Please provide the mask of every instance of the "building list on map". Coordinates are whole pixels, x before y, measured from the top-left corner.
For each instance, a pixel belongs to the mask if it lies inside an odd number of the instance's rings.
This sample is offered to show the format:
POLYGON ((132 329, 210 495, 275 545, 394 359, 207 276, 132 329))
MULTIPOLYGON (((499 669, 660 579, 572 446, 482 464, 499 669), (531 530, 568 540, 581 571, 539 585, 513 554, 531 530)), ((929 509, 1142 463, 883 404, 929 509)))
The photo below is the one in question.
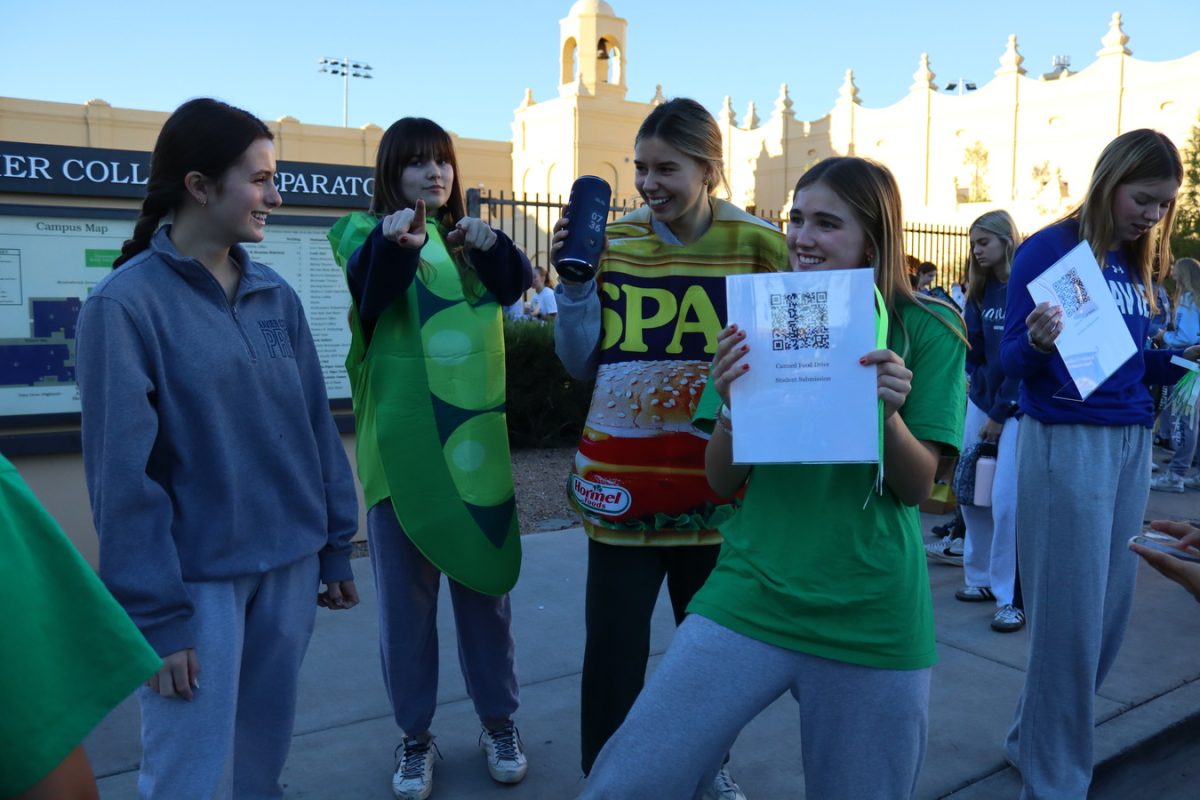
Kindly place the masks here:
POLYGON ((253 259, 272 266, 296 290, 303 304, 325 378, 329 398, 348 398, 350 394, 349 380, 344 367, 345 358, 350 346, 350 334, 347 316, 351 301, 342 272, 335 262, 324 228, 280 225, 268 227, 269 235, 264 242, 246 246, 253 259))
MULTIPOLYGON (((122 244, 132 231, 132 222, 121 220, 0 215, 0 417, 79 412, 79 399, 75 381, 75 329, 78 312, 93 286, 108 274, 122 244)), ((333 260, 323 226, 269 224, 264 242, 247 246, 252 258, 272 267, 296 289, 312 330, 330 399, 348 398, 350 393, 344 362, 350 339, 346 316, 351 301, 340 270, 333 260)))

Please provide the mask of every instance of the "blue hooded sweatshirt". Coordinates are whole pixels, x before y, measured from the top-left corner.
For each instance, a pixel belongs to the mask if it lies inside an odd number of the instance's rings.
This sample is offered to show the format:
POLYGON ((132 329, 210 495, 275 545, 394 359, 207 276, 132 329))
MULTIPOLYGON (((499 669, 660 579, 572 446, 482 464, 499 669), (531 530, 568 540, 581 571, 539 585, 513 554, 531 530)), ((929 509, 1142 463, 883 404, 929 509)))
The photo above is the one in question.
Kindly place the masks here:
MULTIPOLYGON (((1008 286, 1005 329, 1001 346, 1001 358, 1006 376, 1020 379, 1019 410, 1044 424, 1140 425, 1152 428, 1154 421, 1153 402, 1146 384, 1174 384, 1186 371, 1168 362, 1180 350, 1139 350, 1084 401, 1056 398, 1056 394, 1079 398, 1065 365, 1058 352, 1040 353, 1029 344, 1025 320, 1035 307, 1027 285, 1080 242, 1078 221, 1071 219, 1049 226, 1030 237, 1017 249, 1008 286)), ((1140 346, 1146 338, 1151 315, 1140 283, 1131 273, 1125 251, 1109 251, 1105 260, 1103 274, 1134 342, 1140 346)))
POLYGON ((198 260, 181 256, 171 242, 168 225, 156 233, 149 248, 103 278, 82 307, 77 330, 77 380, 81 396, 84 465, 95 525, 100 537, 100 576, 160 656, 194 646, 191 602, 184 581, 216 581, 269 571, 319 553, 323 582, 351 580, 349 552, 358 517, 354 478, 330 413, 319 360, 298 296, 275 271, 250 260, 243 247, 232 248, 242 276, 232 304, 214 276, 198 260))
POLYGON ((967 298, 964 315, 970 347, 965 358, 970 378, 969 400, 986 413, 990 420, 1000 424, 1017 412, 1017 400, 1020 381, 1005 375, 1001 362, 1000 350, 1005 324, 1007 284, 989 276, 980 303, 967 298))

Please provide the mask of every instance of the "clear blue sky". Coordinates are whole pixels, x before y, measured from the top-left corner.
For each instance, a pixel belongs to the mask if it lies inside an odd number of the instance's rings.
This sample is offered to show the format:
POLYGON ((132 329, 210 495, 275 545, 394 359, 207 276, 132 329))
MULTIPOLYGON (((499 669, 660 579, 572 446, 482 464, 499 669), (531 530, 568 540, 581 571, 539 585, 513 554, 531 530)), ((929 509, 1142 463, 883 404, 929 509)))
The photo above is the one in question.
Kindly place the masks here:
MULTIPOLYGON (((4 0, 0 95, 76 103, 99 97, 116 106, 167 111, 193 95, 214 95, 271 120, 288 114, 310 124, 342 124, 342 79, 317 73, 317 58, 346 56, 371 63, 376 79, 350 81, 350 126, 373 122, 384 127, 401 115, 427 115, 463 136, 508 140, 513 111, 529 86, 539 101, 557 94, 559 22, 571 6, 570 0, 451 0, 433 3, 293 0, 268 4, 219 0, 191 2, 4 0)), ((693 96, 715 113, 728 93, 740 122, 751 99, 762 119, 768 117, 781 82, 788 82, 799 119, 815 119, 832 108, 846 68, 853 68, 864 106, 883 107, 904 97, 922 52, 929 52, 938 86, 960 77, 982 84, 990 79, 1010 33, 1016 33, 1030 76, 1049 70, 1052 55, 1069 54, 1076 70, 1093 61, 1113 11, 1121 9, 1134 57, 1150 60, 1176 59, 1200 49, 1200 3, 1196 0, 1111 0, 1017 0, 907 3, 878 0, 748 0, 610 0, 617 14, 628 20, 628 99, 646 102, 660 82, 667 96, 693 96)))

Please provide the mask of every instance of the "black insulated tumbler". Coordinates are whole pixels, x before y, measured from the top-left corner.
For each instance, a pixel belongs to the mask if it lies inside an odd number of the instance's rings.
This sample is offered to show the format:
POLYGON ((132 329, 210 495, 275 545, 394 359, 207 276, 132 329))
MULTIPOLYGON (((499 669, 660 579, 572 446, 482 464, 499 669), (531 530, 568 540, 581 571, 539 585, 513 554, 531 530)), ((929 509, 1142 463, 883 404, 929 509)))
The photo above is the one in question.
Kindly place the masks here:
POLYGON ((597 176, 580 176, 573 184, 565 214, 569 221, 568 234, 554 264, 560 276, 571 282, 585 282, 595 276, 603 247, 611 197, 611 188, 607 182, 597 176))

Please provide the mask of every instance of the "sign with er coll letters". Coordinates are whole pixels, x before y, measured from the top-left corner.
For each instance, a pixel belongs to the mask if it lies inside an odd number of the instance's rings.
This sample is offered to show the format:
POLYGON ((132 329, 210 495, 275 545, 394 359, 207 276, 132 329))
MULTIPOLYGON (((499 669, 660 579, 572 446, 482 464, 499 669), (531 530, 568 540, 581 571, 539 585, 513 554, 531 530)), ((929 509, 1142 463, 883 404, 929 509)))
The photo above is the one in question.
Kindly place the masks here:
MULTIPOLYGON (((151 156, 149 152, 0 141, 0 192, 73 196, 141 198, 145 196, 151 156)), ((277 161, 275 182, 286 206, 312 206, 357 209, 369 206, 373 189, 373 170, 369 167, 284 161, 277 161)))
POLYGON ((747 332, 749 371, 732 383, 730 397, 733 420, 733 461, 740 464, 779 463, 873 463, 879 461, 879 411, 875 365, 860 365, 859 359, 876 348, 875 278, 871 269, 853 269, 726 276, 728 319, 747 332))

